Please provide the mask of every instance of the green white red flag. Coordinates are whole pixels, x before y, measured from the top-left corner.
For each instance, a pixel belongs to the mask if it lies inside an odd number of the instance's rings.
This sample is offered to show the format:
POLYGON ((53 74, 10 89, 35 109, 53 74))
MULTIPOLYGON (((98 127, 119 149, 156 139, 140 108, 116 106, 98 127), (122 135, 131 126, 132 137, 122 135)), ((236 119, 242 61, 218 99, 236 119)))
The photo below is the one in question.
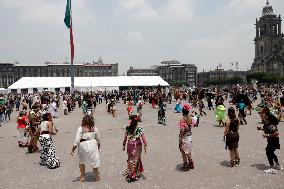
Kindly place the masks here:
POLYGON ((73 62, 74 56, 74 45, 73 38, 72 23, 72 13, 71 4, 71 0, 67 0, 66 10, 65 12, 65 16, 64 20, 65 24, 69 30, 70 32, 70 40, 71 56, 71 62, 73 62))

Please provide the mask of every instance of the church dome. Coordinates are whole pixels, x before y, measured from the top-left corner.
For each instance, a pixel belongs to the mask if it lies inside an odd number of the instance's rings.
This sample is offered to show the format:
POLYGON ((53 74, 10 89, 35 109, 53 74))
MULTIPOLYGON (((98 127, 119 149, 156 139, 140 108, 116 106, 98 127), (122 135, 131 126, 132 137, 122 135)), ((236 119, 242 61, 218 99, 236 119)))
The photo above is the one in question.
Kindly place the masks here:
POLYGON ((263 6, 263 12, 262 10, 263 16, 269 15, 273 15, 273 9, 271 5, 270 5, 268 1, 267 1, 266 5, 267 4, 264 8, 263 6))

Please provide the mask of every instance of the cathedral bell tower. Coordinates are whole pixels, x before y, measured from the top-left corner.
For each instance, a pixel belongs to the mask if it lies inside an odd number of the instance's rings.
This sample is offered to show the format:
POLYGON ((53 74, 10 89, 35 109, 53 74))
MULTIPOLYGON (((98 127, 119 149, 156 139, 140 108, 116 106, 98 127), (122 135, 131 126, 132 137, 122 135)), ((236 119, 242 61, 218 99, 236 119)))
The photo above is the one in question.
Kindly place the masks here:
POLYGON ((283 67, 284 61, 284 50, 283 52, 284 38, 281 29, 281 24, 282 20, 280 15, 273 14, 273 9, 268 0, 265 7, 264 5, 262 12, 262 16, 258 19, 256 19, 256 36, 254 40, 255 42, 255 57, 254 62, 252 66, 252 72, 263 72, 280 75, 282 78, 284 75, 283 67))

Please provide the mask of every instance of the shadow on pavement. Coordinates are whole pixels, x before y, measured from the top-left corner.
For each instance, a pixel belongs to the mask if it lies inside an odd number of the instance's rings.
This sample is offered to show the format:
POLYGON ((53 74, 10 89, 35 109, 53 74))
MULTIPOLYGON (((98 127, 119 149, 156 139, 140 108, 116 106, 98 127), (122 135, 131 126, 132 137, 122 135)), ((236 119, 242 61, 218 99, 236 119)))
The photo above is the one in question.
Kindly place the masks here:
POLYGON ((184 165, 183 164, 180 164, 176 165, 176 171, 181 172, 187 172, 185 171, 180 168, 184 165))
POLYGON ((220 165, 226 167, 231 167, 229 165, 229 161, 225 160, 221 162, 220 161, 220 165))
POLYGON ((250 166, 252 167, 256 167, 257 170, 265 170, 269 168, 269 166, 267 166, 264 164, 254 164, 250 166))
MULTIPOLYGON (((94 175, 92 172, 88 172, 85 174, 85 179, 87 179, 83 182, 96 182, 94 175)), ((78 179, 80 179, 80 177, 75 178, 77 179, 72 180, 72 182, 82 182, 78 179)))

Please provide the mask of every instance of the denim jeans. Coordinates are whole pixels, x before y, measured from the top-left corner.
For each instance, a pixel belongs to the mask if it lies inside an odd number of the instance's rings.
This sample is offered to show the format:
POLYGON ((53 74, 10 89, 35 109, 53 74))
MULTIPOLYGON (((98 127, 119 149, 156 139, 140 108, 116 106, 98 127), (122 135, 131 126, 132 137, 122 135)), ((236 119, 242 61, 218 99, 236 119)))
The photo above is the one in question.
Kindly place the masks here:
POLYGON ((4 123, 5 116, 4 113, 1 113, 0 116, 0 124, 4 123))

